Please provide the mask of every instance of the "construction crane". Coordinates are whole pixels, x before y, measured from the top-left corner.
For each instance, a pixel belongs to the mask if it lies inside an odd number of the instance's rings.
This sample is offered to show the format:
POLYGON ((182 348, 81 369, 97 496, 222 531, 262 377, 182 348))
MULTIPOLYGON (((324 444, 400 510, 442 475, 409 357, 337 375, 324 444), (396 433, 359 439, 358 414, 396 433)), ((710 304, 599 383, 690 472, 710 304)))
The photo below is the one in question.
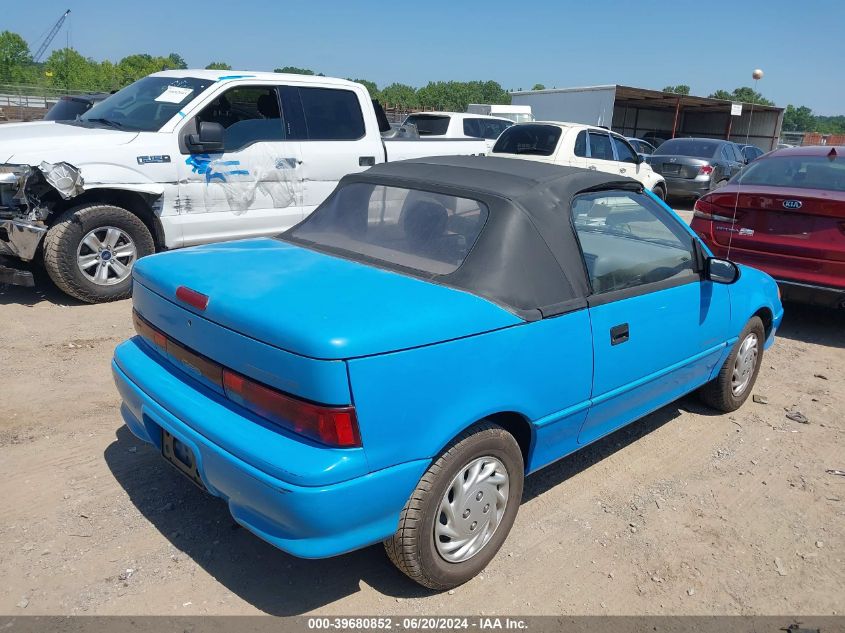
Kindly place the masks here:
POLYGON ((69 8, 53 26, 33 56, 33 61, 38 63, 48 47, 58 33, 71 11, 69 8))

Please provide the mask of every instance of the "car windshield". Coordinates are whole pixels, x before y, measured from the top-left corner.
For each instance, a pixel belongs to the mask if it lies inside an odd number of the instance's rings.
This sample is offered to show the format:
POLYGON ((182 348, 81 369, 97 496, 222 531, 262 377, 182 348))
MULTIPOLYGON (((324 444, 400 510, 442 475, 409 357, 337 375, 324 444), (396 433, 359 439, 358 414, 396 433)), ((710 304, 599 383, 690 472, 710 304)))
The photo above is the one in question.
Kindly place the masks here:
POLYGON ((149 76, 133 83, 119 91, 93 107, 80 117, 79 122, 134 131, 157 131, 189 102, 212 84, 214 80, 185 77, 169 77, 149 76))
POLYGON ((832 159, 827 156, 802 156, 789 155, 759 158, 747 166, 734 181, 744 185, 751 185, 830 190, 841 192, 845 191, 845 159, 832 159))
POLYGON ((714 141, 695 139, 671 139, 661 144, 654 152, 655 155, 674 155, 695 157, 702 158, 712 158, 718 149, 719 143, 714 141))
POLYGON ((410 115, 405 119, 405 124, 411 124, 415 125, 420 136, 424 136, 445 135, 449 125, 450 117, 446 116, 424 115, 410 115))
POLYGON ((308 246, 326 249, 357 261, 377 261, 429 274, 443 275, 452 273, 461 265, 480 234, 488 215, 487 206, 476 200, 411 189, 367 183, 351 183, 341 187, 303 222, 284 234, 283 238, 308 246))
POLYGON ((561 128, 555 125, 533 124, 523 124, 510 127, 503 132, 493 147, 492 153, 519 154, 549 156, 553 154, 561 134, 561 128))

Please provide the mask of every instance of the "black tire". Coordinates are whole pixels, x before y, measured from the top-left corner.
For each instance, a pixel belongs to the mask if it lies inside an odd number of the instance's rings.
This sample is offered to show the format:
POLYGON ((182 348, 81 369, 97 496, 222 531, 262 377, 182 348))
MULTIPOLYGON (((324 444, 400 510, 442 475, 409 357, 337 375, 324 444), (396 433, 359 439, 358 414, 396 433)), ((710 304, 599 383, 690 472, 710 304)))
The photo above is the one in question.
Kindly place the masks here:
POLYGON ((699 395, 703 402, 713 408, 723 412, 731 412, 736 410, 747 400, 753 389, 763 360, 763 347, 765 340, 765 329, 760 318, 755 316, 749 320, 716 378, 702 387, 699 391, 699 395), (752 334, 756 336, 757 346, 756 361, 750 373, 750 379, 740 393, 734 393, 732 382, 735 365, 744 341, 752 334))
POLYGON ((396 567, 417 583, 434 590, 443 591, 465 583, 482 571, 499 550, 513 525, 521 499, 524 480, 524 464, 521 450, 513 436, 499 426, 488 422, 483 422, 472 427, 456 438, 432 464, 423 476, 402 511, 397 532, 383 543, 387 554, 396 567), (449 562, 441 556, 435 543, 435 521, 440 520, 440 503, 455 477, 475 460, 484 457, 493 457, 504 465, 509 479, 507 500, 500 521, 489 539, 474 555, 462 562, 449 562))
POLYGON ((660 184, 656 184, 652 191, 655 195, 663 201, 665 202, 667 198, 667 194, 665 188, 660 184))
POLYGON ((93 303, 111 301, 128 298, 131 294, 131 275, 118 282, 96 283, 83 273, 77 260, 81 242, 92 230, 108 227, 115 227, 130 237, 134 245, 136 254, 132 262, 155 251, 154 242, 149 230, 140 218, 124 208, 105 204, 88 204, 66 210, 48 231, 44 240, 44 265, 50 277, 60 290, 84 302, 93 303))

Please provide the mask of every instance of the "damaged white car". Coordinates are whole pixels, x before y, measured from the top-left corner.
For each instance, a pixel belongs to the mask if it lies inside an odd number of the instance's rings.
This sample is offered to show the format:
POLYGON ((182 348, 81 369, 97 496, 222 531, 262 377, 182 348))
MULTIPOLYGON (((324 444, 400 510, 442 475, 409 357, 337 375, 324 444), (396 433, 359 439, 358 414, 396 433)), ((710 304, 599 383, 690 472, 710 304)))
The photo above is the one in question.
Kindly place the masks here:
POLYGON ((156 72, 110 96, 74 121, 0 125, 0 283, 32 284, 31 272, 10 267, 8 260, 41 261, 58 288, 83 301, 94 302, 125 298, 131 293, 131 268, 138 258, 162 250, 223 240, 277 234, 300 221, 328 196, 342 176, 386 161, 427 156, 487 153, 484 140, 451 140, 437 143, 401 138, 381 138, 391 127, 362 84, 315 76, 194 70, 156 72))

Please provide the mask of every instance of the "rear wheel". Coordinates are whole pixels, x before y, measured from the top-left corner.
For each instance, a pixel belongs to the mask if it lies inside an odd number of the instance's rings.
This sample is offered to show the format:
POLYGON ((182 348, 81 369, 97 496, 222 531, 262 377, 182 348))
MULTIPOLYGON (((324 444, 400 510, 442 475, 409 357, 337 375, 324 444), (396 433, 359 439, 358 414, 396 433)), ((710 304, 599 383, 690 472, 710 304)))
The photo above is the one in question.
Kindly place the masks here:
POLYGON ((716 379, 703 386, 699 393, 703 401, 710 406, 724 412, 730 412, 739 408, 749 396, 755 383, 763 359, 763 345, 765 341, 765 330, 761 319, 755 316, 747 323, 727 360, 722 367, 716 379))
POLYGON ((521 499, 524 479, 524 467, 521 450, 514 437, 498 425, 483 423, 470 429, 455 439, 449 448, 436 459, 423 476, 402 511, 398 531, 384 545, 389 558, 405 574, 425 587, 441 591, 463 584, 482 571, 498 551, 513 525, 521 499))
POLYGON ((46 270, 53 281, 61 290, 76 298, 89 303, 118 300, 129 297, 131 293, 131 271, 136 259, 154 253, 154 243, 150 232, 140 218, 123 208, 110 205, 90 204, 67 210, 48 231, 44 243, 44 262, 46 270))

